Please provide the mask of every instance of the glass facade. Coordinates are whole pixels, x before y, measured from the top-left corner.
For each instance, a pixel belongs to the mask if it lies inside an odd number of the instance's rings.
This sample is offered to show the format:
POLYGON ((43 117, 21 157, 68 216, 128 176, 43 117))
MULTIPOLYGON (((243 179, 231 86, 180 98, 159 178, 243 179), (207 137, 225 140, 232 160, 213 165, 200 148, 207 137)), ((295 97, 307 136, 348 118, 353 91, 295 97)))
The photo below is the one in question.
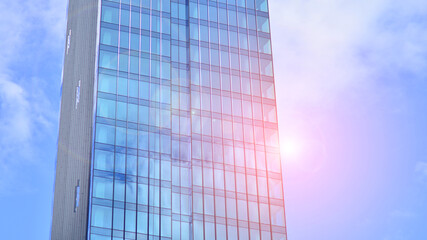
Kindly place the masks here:
POLYGON ((144 239, 258 239, 267 240, 286 239, 286 234, 282 174, 279 150, 278 130, 267 0, 186 0, 101 0, 96 111, 91 196, 89 238, 93 240, 144 239))

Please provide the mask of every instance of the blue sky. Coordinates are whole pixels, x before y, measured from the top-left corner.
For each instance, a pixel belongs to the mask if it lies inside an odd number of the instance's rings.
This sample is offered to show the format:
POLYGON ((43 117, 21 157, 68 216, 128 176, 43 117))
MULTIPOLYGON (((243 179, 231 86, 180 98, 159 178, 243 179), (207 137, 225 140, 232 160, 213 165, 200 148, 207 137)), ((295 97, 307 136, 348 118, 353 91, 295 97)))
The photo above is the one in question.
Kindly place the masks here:
MULTIPOLYGON (((427 95, 427 3, 415 0, 368 0, 351 1, 329 0, 270 0, 271 21, 281 142, 284 150, 285 191, 288 237, 292 240, 324 239, 329 240, 353 239, 394 240, 402 239, 427 240, 427 95)), ((18 2, 0 2, 0 138, 0 230, 4 239, 48 239, 53 198, 54 173, 59 112, 61 68, 64 48, 66 0, 23 0, 18 2)))

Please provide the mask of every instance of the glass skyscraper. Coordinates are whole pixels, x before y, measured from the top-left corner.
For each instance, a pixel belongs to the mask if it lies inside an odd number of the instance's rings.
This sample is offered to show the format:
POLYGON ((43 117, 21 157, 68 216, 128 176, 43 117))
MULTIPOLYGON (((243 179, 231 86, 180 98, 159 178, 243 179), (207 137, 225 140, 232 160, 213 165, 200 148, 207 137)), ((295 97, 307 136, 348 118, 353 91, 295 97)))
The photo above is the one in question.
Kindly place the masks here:
POLYGON ((268 7, 266 0, 69 0, 67 35, 63 77, 61 113, 52 233, 51 239, 131 240, 150 239, 255 239, 286 239, 285 215, 281 163, 280 158, 268 7))

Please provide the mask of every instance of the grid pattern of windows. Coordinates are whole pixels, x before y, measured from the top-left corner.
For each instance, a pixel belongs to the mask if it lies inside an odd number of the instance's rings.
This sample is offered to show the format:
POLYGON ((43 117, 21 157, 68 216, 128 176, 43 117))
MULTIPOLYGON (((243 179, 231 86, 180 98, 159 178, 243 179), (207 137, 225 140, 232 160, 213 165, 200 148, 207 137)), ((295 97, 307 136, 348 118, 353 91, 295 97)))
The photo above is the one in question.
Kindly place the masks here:
POLYGON ((92 180, 90 236, 91 240, 106 239, 241 239, 286 239, 286 233, 274 84, 267 0, 183 0, 102 0, 100 31, 97 96, 92 180))

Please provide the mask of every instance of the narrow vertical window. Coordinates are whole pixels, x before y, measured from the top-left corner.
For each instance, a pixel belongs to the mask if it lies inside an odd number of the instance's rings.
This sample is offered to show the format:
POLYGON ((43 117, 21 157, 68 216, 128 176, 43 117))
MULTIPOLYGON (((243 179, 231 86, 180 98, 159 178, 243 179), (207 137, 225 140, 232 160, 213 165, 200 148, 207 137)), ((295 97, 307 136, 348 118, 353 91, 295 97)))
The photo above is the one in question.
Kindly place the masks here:
POLYGON ((80 191, 80 185, 79 187, 80 179, 79 181, 78 179, 77 184, 75 188, 75 199, 74 212, 77 212, 77 209, 79 205, 80 191))

